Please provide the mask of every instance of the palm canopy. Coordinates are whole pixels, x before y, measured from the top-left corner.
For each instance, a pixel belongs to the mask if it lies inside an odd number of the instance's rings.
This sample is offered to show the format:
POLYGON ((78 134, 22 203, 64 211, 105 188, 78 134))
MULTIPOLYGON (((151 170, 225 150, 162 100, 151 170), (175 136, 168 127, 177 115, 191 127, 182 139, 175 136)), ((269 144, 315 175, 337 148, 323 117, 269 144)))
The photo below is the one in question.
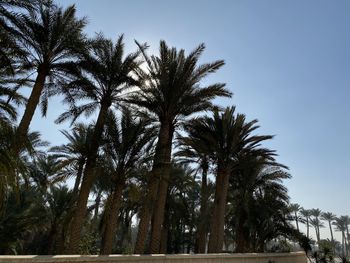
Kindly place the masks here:
POLYGON ((18 139, 15 146, 15 151, 19 151, 21 145, 28 130, 36 109, 39 104, 41 105, 42 114, 46 115, 49 97, 61 92, 60 86, 68 80, 75 71, 75 65, 78 55, 85 46, 85 37, 82 31, 86 23, 85 19, 77 19, 75 6, 70 6, 65 9, 54 4, 53 1, 36 1, 32 8, 28 8, 21 12, 8 15, 12 33, 15 34, 16 44, 25 56, 20 57, 19 66, 20 70, 26 71, 29 76, 25 78, 33 82, 32 90, 27 102, 24 113, 18 127, 17 135, 18 139), (34 80, 31 77, 34 73, 36 76, 34 80))
POLYGON ((185 129, 189 132, 190 136, 189 139, 196 141, 200 150, 206 152, 213 161, 217 163, 222 163, 230 169, 233 169, 237 161, 238 154, 244 151, 248 152, 254 149, 259 152, 268 159, 273 160, 274 152, 260 147, 260 143, 273 138, 273 136, 265 135, 251 135, 255 130, 259 128, 257 124, 257 119, 246 123, 246 118, 244 114, 235 114, 235 107, 227 107, 222 113, 218 109, 214 109, 212 117, 208 116, 196 119, 185 125, 185 129))
POLYGON ((161 121, 167 120, 171 122, 175 122, 194 113, 210 109, 213 107, 211 100, 219 96, 230 97, 231 93, 224 88, 226 84, 218 83, 206 86, 201 86, 201 81, 208 75, 215 72, 224 64, 224 60, 219 60, 206 64, 198 65, 198 61, 205 48, 204 44, 200 44, 196 49, 186 56, 183 49, 177 51, 176 47, 169 48, 165 41, 160 41, 159 56, 148 56, 143 47, 139 45, 147 65, 147 72, 143 74, 144 84, 128 98, 128 101, 141 107, 156 115, 157 119, 161 121))
POLYGON ((131 111, 127 109, 123 109, 121 120, 119 122, 114 115, 110 115, 107 123, 106 132, 106 139, 105 150, 106 156, 109 156, 112 162, 112 166, 115 173, 115 177, 122 177, 124 180, 135 168, 135 164, 141 164, 147 157, 152 149, 153 143, 157 130, 149 126, 149 120, 135 117, 131 111))
POLYGON ((329 221, 330 222, 335 220, 336 219, 336 215, 330 212, 323 212, 321 215, 321 219, 327 221, 329 221))
POLYGON ((62 114, 56 121, 61 122, 71 118, 73 123, 82 113, 89 117, 98 107, 105 106, 108 108, 111 106, 119 107, 123 97, 128 89, 141 84, 138 77, 142 60, 139 59, 140 51, 128 54, 124 57, 125 50, 122 34, 115 43, 99 34, 95 38, 90 41, 89 52, 82 54, 81 61, 77 64, 79 71, 75 79, 64 87, 66 96, 64 101, 70 105, 70 110, 62 114), (75 104, 82 99, 86 104, 79 105, 75 104))
POLYGON ((24 68, 35 71, 42 70, 46 71, 47 76, 54 77, 64 77, 69 71, 72 65, 72 58, 76 57, 85 44, 85 38, 82 31, 86 24, 86 19, 76 19, 76 10, 74 5, 68 7, 64 9, 56 5, 51 1, 38 1, 36 8, 30 9, 26 12, 19 13, 12 21, 13 28, 17 31, 19 44, 22 49, 26 52, 27 56, 26 60, 23 65, 24 68))
POLYGON ((78 123, 72 128, 71 133, 65 130, 61 132, 68 141, 66 144, 59 146, 52 147, 50 150, 56 158, 60 159, 62 166, 71 166, 76 167, 80 164, 85 163, 89 150, 89 143, 91 139, 93 127, 80 123, 78 123))

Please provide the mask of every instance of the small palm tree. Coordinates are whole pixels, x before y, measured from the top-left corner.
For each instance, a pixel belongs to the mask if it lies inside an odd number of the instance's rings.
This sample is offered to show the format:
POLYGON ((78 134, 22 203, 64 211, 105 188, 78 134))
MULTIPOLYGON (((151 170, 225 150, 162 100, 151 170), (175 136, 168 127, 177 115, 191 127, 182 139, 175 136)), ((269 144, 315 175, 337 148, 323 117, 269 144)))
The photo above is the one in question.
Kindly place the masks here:
POLYGON ((189 129, 193 131, 193 137, 203 141, 202 145, 206 146, 205 150, 209 157, 216 167, 216 182, 214 206, 210 226, 210 234, 208 252, 213 253, 221 252, 223 243, 225 211, 227 199, 229 180, 231 174, 237 162, 238 155, 243 152, 248 151, 255 151, 268 159, 273 155, 271 151, 264 149, 258 149, 261 142, 272 138, 272 136, 259 136, 251 134, 260 126, 256 126, 257 120, 246 122, 245 115, 235 113, 235 107, 231 107, 220 113, 218 109, 213 110, 213 116, 200 118, 193 120, 187 125, 189 129))
POLYGON ((96 165, 97 156, 108 114, 112 107, 119 107, 122 97, 127 89, 139 85, 137 74, 140 69, 141 62, 139 59, 140 52, 131 53, 124 57, 124 49, 123 36, 119 37, 115 44, 109 39, 105 39, 102 35, 98 35, 91 43, 88 53, 82 54, 81 60, 78 65, 80 71, 76 78, 65 87, 66 98, 65 101, 70 104, 70 110, 60 115, 56 122, 61 122, 71 118, 73 123, 83 114, 89 116, 97 110, 98 110, 97 120, 93 130, 79 194, 73 219, 71 226, 69 252, 72 253, 78 253, 79 242, 81 230, 85 216, 86 207, 89 194, 95 177, 93 172, 96 165), (83 100, 85 104, 77 105, 77 102, 83 100))
POLYGON ((133 94, 129 97, 128 101, 133 104, 138 106, 154 116, 155 120, 159 123, 160 127, 148 191, 146 201, 140 214, 140 220, 134 253, 143 253, 151 218, 153 212, 153 217, 151 233, 151 242, 150 249, 151 253, 159 253, 160 249, 161 231, 164 215, 168 184, 170 173, 171 154, 174 130, 181 122, 194 113, 198 113, 213 108, 212 100, 220 96, 224 96, 228 97, 232 94, 224 88, 225 85, 220 83, 203 87, 200 82, 208 75, 218 70, 225 63, 221 60, 199 66, 198 61, 205 48, 204 44, 199 45, 196 49, 186 56, 184 50, 179 50, 168 47, 165 41, 160 41, 160 47, 159 56, 149 56, 145 53, 143 48, 141 48, 147 65, 147 74, 143 75, 144 80, 144 84, 133 94))
POLYGON ((62 133, 68 141, 68 143, 64 145, 52 147, 50 150, 56 158, 60 160, 60 164, 63 169, 63 175, 68 176, 75 176, 75 183, 73 189, 73 194, 78 192, 84 167, 89 153, 89 147, 93 130, 93 126, 88 126, 80 123, 75 125, 74 126, 70 133, 67 131, 62 131, 62 133))
POLYGON ((122 195, 128 179, 132 174, 135 169, 135 166, 141 165, 145 156, 150 155, 149 149, 152 145, 152 141, 156 134, 155 133, 156 130, 148 128, 148 121, 144 119, 136 119, 129 110, 124 109, 120 123, 115 118, 111 118, 108 122, 106 133, 106 140, 108 141, 105 147, 106 156, 109 156, 111 164, 110 169, 112 185, 108 198, 104 213, 104 219, 106 223, 102 235, 101 254, 111 254, 118 223, 118 214, 122 201, 122 195))
POLYGON ((229 199, 235 232, 236 247, 235 252, 243 253, 248 252, 255 246, 257 250, 261 250, 264 244, 268 241, 278 236, 288 229, 289 225, 284 215, 284 211, 287 206, 289 199, 286 187, 282 184, 282 180, 291 178, 290 174, 286 171, 287 167, 278 163, 271 161, 273 155, 268 158, 260 156, 253 152, 247 152, 238 156, 237 165, 234 170, 233 175, 230 179, 230 192, 229 199))

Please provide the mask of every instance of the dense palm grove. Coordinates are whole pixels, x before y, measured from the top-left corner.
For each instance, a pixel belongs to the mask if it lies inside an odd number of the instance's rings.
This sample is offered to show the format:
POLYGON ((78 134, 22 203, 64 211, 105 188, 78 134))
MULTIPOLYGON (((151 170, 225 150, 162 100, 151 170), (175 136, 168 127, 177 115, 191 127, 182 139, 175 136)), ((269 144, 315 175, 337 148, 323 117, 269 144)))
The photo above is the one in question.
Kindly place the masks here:
MULTIPOLYGON (((99 34, 90 39, 83 33, 87 20, 78 18, 74 6, 63 8, 48 0, 12 1, 0 0, 0 139, 0 254, 179 253, 212 253, 224 251, 247 252, 277 251, 285 249, 286 240, 302 243, 308 238, 299 231, 299 221, 316 228, 318 245, 320 241, 319 229, 322 225, 321 219, 336 223, 337 230, 342 231, 343 237, 342 251, 344 255, 349 252, 348 231, 349 220, 344 222, 330 214, 313 214, 289 204, 289 197, 283 181, 291 177, 286 166, 276 160, 276 152, 262 145, 274 137, 269 135, 258 135, 258 120, 249 120, 234 107, 222 108, 212 102, 215 98, 232 96, 223 83, 208 83, 206 77, 213 74, 225 64, 220 60, 200 65, 199 60, 206 47, 202 44, 189 53, 160 41, 159 54, 149 55, 147 44, 135 42, 135 52, 126 54, 122 35, 115 42, 99 34), (72 129, 61 131, 67 142, 61 145, 51 145, 37 132, 31 130, 30 125, 36 109, 46 116, 49 98, 59 94, 66 109, 57 119, 57 123, 69 122, 72 129), (28 97, 22 95, 21 89, 28 86, 31 91, 28 97), (292 225, 295 219, 297 228, 292 225)), ((336 248, 332 235, 332 248, 336 248)))

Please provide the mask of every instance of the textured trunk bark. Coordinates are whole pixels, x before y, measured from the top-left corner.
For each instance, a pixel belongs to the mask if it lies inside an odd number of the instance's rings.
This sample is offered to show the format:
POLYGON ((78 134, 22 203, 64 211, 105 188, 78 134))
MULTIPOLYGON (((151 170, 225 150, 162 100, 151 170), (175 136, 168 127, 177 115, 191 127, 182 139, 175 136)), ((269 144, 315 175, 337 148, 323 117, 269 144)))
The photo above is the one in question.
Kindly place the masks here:
POLYGON ((246 220, 246 216, 244 211, 239 211, 241 212, 237 215, 238 217, 238 221, 236 229, 236 247, 235 252, 238 253, 243 253, 248 252, 247 239, 247 234, 245 229, 244 224, 246 220))
POLYGON ((95 179, 94 168, 95 170, 97 156, 101 138, 110 103, 103 103, 100 110, 94 130, 90 145, 90 151, 87 159, 80 190, 77 199, 76 207, 71 224, 69 236, 69 241, 68 254, 79 254, 79 244, 81 232, 86 214, 86 209, 87 203, 91 188, 95 179))
POLYGON ((18 154, 21 148, 25 138, 28 132, 29 128, 31 122, 38 104, 40 100, 41 94, 45 84, 45 80, 47 76, 48 72, 46 68, 43 65, 42 69, 40 68, 39 68, 37 77, 36 78, 34 85, 29 98, 27 102, 25 110, 21 120, 18 126, 17 132, 16 137, 17 135, 17 141, 14 149, 16 154, 18 154))
POLYGON ((166 254, 167 252, 167 245, 169 229, 169 208, 167 204, 166 206, 165 217, 163 226, 162 231, 161 238, 160 253, 162 254, 166 254))
POLYGON ((196 253, 205 253, 206 251, 207 238, 208 228, 207 220, 208 210, 208 194, 207 177, 208 165, 206 161, 202 161, 202 175, 201 196, 201 203, 198 228, 197 237, 196 253))
MULTIPOLYGON (((138 232, 134 252, 136 254, 143 254, 145 250, 145 245, 149 227, 154 207, 160 208, 163 207, 162 213, 157 213, 157 219, 154 214, 154 217, 155 222, 161 222, 158 224, 162 224, 164 213, 164 207, 166 198, 160 196, 157 201, 157 194, 159 197, 159 191, 160 179, 169 178, 169 170, 171 154, 172 133, 170 132, 173 129, 170 123, 162 123, 158 137, 158 141, 154 158, 150 181, 145 202, 141 210, 138 232)), ((160 245, 161 225, 159 225, 157 230, 155 229, 157 235, 153 235, 154 238, 158 238, 157 245, 157 251, 159 252, 160 245)), ((167 189, 167 183, 163 184, 161 194, 167 189)), ((155 245, 154 241, 152 245, 155 245)))
POLYGON ((115 187, 110 208, 106 211, 107 215, 106 220, 106 225, 102 236, 101 253, 99 254, 107 255, 112 253, 113 244, 115 240, 116 233, 118 222, 118 213, 121 206, 122 200, 122 194, 125 184, 125 180, 120 180, 115 187))
POLYGON ((208 247, 208 253, 220 253, 222 250, 224 233, 225 211, 227 199, 227 195, 229 182, 229 171, 220 167, 218 164, 217 179, 215 193, 214 207, 211 221, 209 242, 208 247))
POLYGON ((47 247, 47 252, 45 252, 49 255, 53 255, 54 253, 56 240, 57 228, 56 229, 57 223, 54 223, 52 226, 48 236, 47 247))
POLYGON ((164 218, 165 207, 167 198, 168 188, 170 178, 171 158, 171 154, 173 134, 173 126, 169 123, 164 124, 164 143, 163 145, 164 149, 164 153, 162 157, 162 161, 157 169, 157 174, 159 174, 160 181, 159 185, 158 194, 153 212, 153 222, 151 230, 151 236, 150 251, 152 254, 156 254, 160 253, 161 234, 164 218))
POLYGON ((307 230, 307 238, 309 238, 309 219, 307 216, 306 220, 307 230))

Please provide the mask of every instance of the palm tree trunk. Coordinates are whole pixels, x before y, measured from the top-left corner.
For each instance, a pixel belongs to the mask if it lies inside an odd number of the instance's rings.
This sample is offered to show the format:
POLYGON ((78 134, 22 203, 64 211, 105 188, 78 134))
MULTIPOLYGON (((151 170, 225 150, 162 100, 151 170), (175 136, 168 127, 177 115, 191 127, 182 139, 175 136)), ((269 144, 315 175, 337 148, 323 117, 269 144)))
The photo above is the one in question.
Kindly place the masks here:
POLYGON ((121 206, 122 200, 122 194, 125 184, 125 180, 120 180, 116 185, 114 190, 113 192, 112 201, 108 211, 106 211, 107 215, 106 220, 106 224, 102 237, 101 251, 100 254, 105 255, 111 254, 116 233, 118 222, 118 213, 121 206))
POLYGON ((84 165, 84 162, 80 162, 78 166, 77 174, 76 177, 73 189, 73 193, 77 193, 78 192, 81 181, 82 174, 84 165))
POLYGON ((309 238, 309 219, 307 216, 306 220, 307 230, 307 238, 309 238))
POLYGON ((92 231, 96 231, 98 228, 97 224, 98 222, 98 217, 99 209, 101 201, 102 193, 102 189, 99 189, 96 195, 94 207, 94 211, 92 220, 91 221, 91 227, 92 231))
POLYGON ((14 149, 16 154, 18 154, 21 148, 27 133, 28 133, 29 127, 35 112, 36 108, 39 103, 42 92, 43 89, 45 84, 45 80, 47 76, 47 70, 41 69, 39 69, 38 72, 36 79, 29 98, 27 102, 25 110, 21 120, 18 126, 17 133, 17 142, 14 149))
POLYGON ((237 211, 238 220, 236 230, 236 247, 235 252, 238 253, 242 253, 247 252, 247 236, 244 224, 246 220, 246 214, 244 210, 242 209, 239 211, 237 211))
POLYGON ((138 232, 134 252, 136 254, 140 254, 144 253, 145 245, 151 218, 153 210, 161 209, 163 210, 157 212, 153 217, 155 221, 154 222, 160 224, 152 229, 153 233, 152 237, 153 241, 153 248, 152 253, 159 253, 160 245, 161 229, 164 216, 164 210, 170 170, 171 150, 171 145, 173 133, 173 127, 168 123, 162 123, 158 137, 158 141, 154 158, 154 161, 151 173, 151 177, 145 202, 141 210, 138 232), (160 177, 163 183, 160 191, 159 192, 160 184, 160 177), (153 209, 154 205, 158 209, 153 209), (165 195, 165 197, 159 195, 161 194, 165 195))
POLYGON ((162 157, 162 161, 158 169, 160 177, 159 175, 160 180, 157 199, 156 198, 155 208, 153 211, 153 222, 151 230, 151 236, 150 251, 152 254, 156 254, 160 253, 161 234, 164 218, 165 207, 167 198, 168 188, 170 178, 171 158, 171 152, 174 127, 168 123, 164 126, 164 144, 161 146, 164 147, 164 154, 162 157))
POLYGON ((162 254, 166 254, 167 252, 167 245, 169 230, 169 209, 168 205, 166 205, 165 212, 165 217, 163 226, 162 231, 161 239, 160 252, 162 254))
POLYGON ((227 170, 223 169, 218 164, 218 169, 217 176, 215 193, 214 208, 211 221, 209 242, 208 247, 208 253, 218 253, 222 251, 224 232, 225 212, 229 182, 229 173, 227 170))
POLYGON ((316 225, 315 227, 314 225, 315 231, 317 241, 318 245, 320 241, 319 238, 318 229, 316 225))
POLYGON ((206 161, 205 160, 202 164, 202 175, 201 196, 201 203, 199 219, 199 223, 198 227, 197 238, 196 253, 205 253, 207 240, 207 214, 208 206, 207 208, 208 198, 208 192, 207 177, 208 165, 206 161))
POLYGON ((329 225, 329 226, 331 237, 332 249, 334 255, 335 253, 335 246, 333 233, 331 225, 331 221, 328 221, 329 225))
POLYGON ((296 210, 294 213, 295 213, 295 216, 296 226, 299 233, 299 229, 298 216, 296 210))
POLYGON ((81 186, 77 200, 76 207, 71 224, 70 232, 69 241, 68 253, 73 254, 77 254, 79 251, 79 244, 81 232, 86 214, 86 209, 87 203, 91 188, 95 179, 95 175, 94 171, 96 164, 96 160, 105 122, 110 104, 103 103, 101 107, 94 130, 94 132, 90 144, 90 150, 87 159, 82 181, 81 186))

